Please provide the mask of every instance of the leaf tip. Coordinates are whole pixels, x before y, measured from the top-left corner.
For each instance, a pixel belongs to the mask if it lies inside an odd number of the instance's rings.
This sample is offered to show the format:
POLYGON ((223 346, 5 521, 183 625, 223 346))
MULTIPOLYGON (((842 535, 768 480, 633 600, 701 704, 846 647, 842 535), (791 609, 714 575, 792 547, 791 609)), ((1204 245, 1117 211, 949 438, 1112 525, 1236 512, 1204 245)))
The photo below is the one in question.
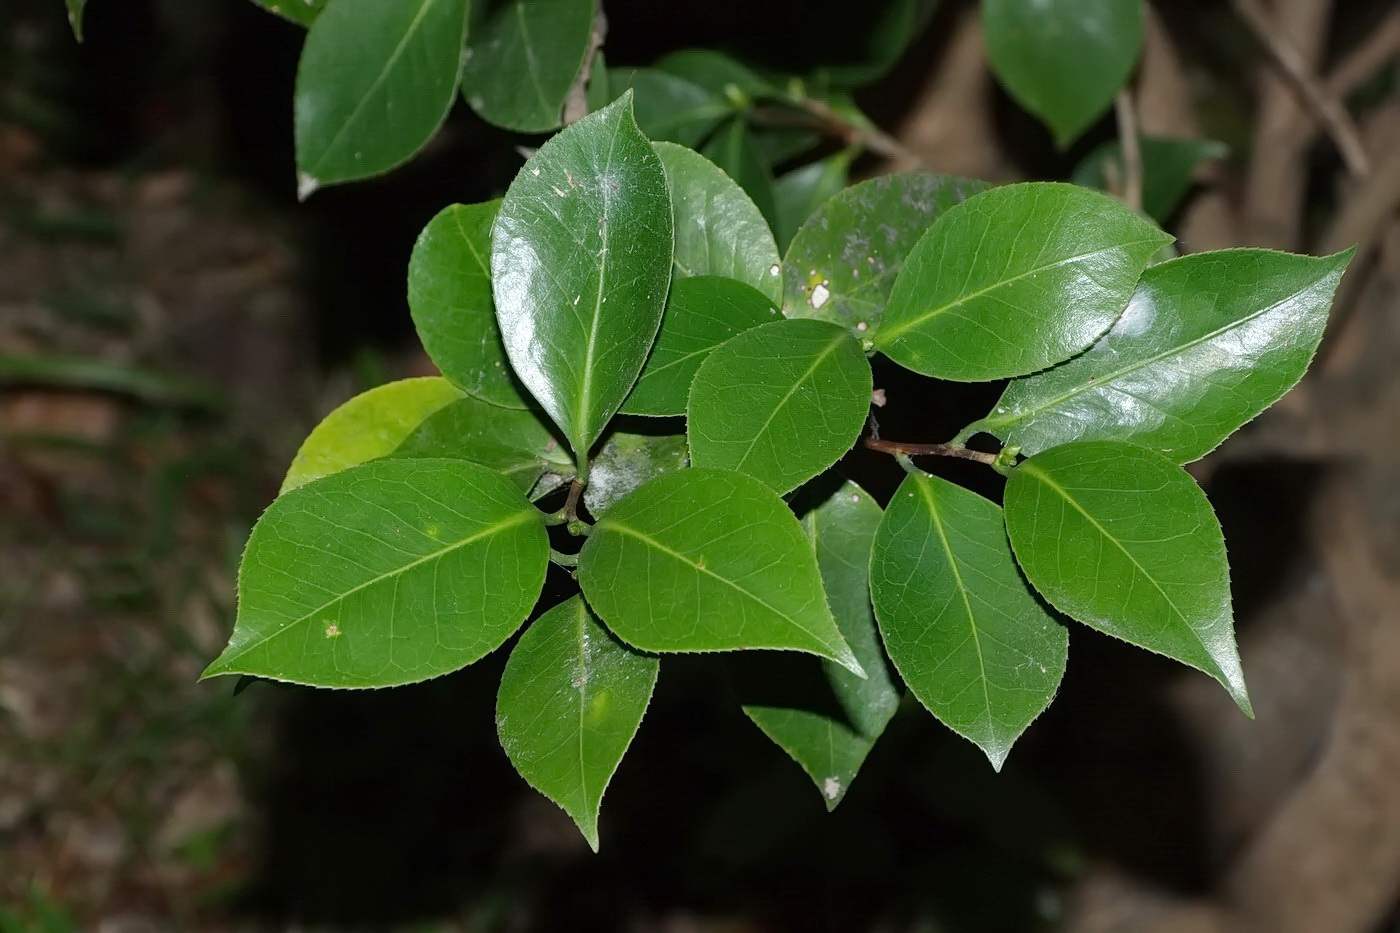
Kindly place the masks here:
POLYGON ((994 743, 983 744, 979 743, 979 746, 986 756, 995 772, 1000 773, 1011 749, 1011 745, 994 743))
POLYGON ((299 202, 304 202, 316 191, 321 187, 321 182, 309 173, 304 171, 300 171, 297 177, 297 197, 299 202))

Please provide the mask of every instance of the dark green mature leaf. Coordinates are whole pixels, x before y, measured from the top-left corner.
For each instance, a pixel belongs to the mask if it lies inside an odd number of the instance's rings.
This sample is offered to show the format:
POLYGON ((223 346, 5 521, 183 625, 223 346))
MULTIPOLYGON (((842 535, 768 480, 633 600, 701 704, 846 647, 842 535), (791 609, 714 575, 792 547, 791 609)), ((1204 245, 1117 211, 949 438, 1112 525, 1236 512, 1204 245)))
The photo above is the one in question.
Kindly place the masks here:
POLYGON ((692 460, 696 466, 739 471, 756 477, 780 493, 788 492, 833 464, 854 445, 867 418, 872 390, 871 369, 859 345, 846 330, 823 321, 781 320, 744 331, 711 353, 693 379, 687 413, 692 460))
POLYGON ((642 367, 660 324, 671 270, 673 243, 672 216, 664 169, 649 141, 638 131, 631 113, 631 94, 572 125, 547 141, 519 172, 500 207, 492 237, 493 289, 498 320, 509 360, 522 381, 565 434, 577 456, 583 458, 628 393, 642 367))
POLYGON ((544 416, 536 410, 515 410, 498 407, 472 397, 463 397, 446 405, 428 417, 395 448, 391 457, 448 457, 470 460, 502 474, 523 491, 530 490, 543 473, 550 472, 572 475, 574 466, 562 444, 553 434, 544 416))
POLYGON ((622 408, 623 413, 653 416, 685 415, 691 384, 695 373, 713 349, 742 331, 777 319, 777 310, 766 296, 742 282, 716 276, 697 276, 677 279, 673 282, 658 336, 641 374, 622 408))
POLYGON ((467 48, 462 90, 472 109, 488 122, 519 132, 546 132, 561 126, 563 106, 591 47, 596 0, 487 0, 467 48))
POLYGON ((778 496, 756 479, 730 471, 689 469, 661 475, 613 505, 596 524, 579 557, 578 579, 590 604, 611 630, 638 649, 660 652, 701 652, 765 649, 804 651, 836 661, 862 677, 865 673, 839 631, 827 604, 813 551, 795 517, 778 496))
POLYGON ((83 39, 83 16, 87 0, 65 0, 68 19, 75 39, 81 43, 83 39))
POLYGON ((317 17, 308 34, 298 69, 294 99, 298 192, 303 199, 321 186, 381 174, 408 160, 430 140, 444 120, 453 99, 460 73, 468 16, 468 0, 404 0, 390 4, 379 0, 337 0, 317 17))
POLYGON ((780 251, 786 251, 802 224, 828 200, 846 188, 849 178, 849 166, 859 151, 854 147, 849 147, 836 154, 801 167, 776 178, 774 184, 774 196, 777 215, 773 227, 780 251))
POLYGON ((675 231, 674 265, 679 276, 717 275, 731 278, 756 288, 777 303, 781 295, 781 277, 775 273, 780 259, 774 237, 762 214, 745 191, 712 162, 692 150, 673 143, 660 142, 654 146, 664 166, 671 196, 675 231))
POLYGON ((796 232, 783 263, 785 292, 783 310, 789 317, 810 317, 842 325, 864 339, 877 330, 896 277, 910 252, 932 224, 947 210, 989 187, 985 182, 932 173, 882 175, 847 188, 825 202, 796 232))
POLYGON ((353 397, 328 414, 305 439, 293 460, 283 481, 280 492, 285 493, 316 479, 389 454, 428 418, 444 407, 463 398, 462 391, 439 376, 401 380, 380 386, 353 397))
POLYGON ((527 408, 524 392, 508 363, 498 330, 492 298, 490 269, 491 229, 501 202, 497 200, 475 205, 451 205, 435 216, 419 235, 409 263, 408 300, 414 323, 427 353, 443 374, 467 393, 491 403, 510 408, 527 408))
POLYGON ((801 658, 815 689, 830 695, 836 707, 829 711, 791 706, 746 704, 742 709, 759 728, 803 767, 821 793, 829 811, 839 805, 865 759, 898 707, 899 694, 891 680, 876 631, 868 584, 871 544, 883 513, 873 499, 854 483, 843 483, 825 502, 805 515, 802 523, 815 547, 822 581, 837 625, 869 677, 862 679, 832 662, 801 658))
POLYGON ((938 6, 938 0, 884 0, 862 10, 864 20, 873 21, 873 29, 862 23, 855 26, 855 32, 863 41, 857 60, 823 69, 823 74, 834 83, 854 87, 872 83, 889 71, 899 59, 911 41, 916 38, 928 23, 938 6))
POLYGON ((1109 108, 1115 94, 1131 74, 1141 50, 1143 27, 1143 0, 981 0, 987 49, 993 70, 1018 102, 1049 125, 1061 147, 1067 146, 1109 108))
POLYGON ((1168 458, 1140 446, 1110 441, 1087 441, 1056 447, 1021 463, 1012 473, 1005 491, 1006 526, 1019 563, 1034 586, 1058 609, 1101 631, 1204 671, 1222 684, 1245 714, 1252 716, 1234 636, 1228 570, 1223 535, 1207 499, 1189 475, 1168 458))
MULTIPOLYGON (((1190 190, 1196 170, 1202 163, 1224 157, 1228 149, 1221 143, 1213 140, 1146 137, 1140 139, 1142 183, 1142 210, 1161 224, 1167 221, 1190 190)), ((1121 194, 1125 177, 1121 141, 1109 140, 1098 147, 1077 166, 1071 179, 1075 184, 1121 194)))
POLYGON ((588 84, 586 90, 586 100, 587 108, 590 113, 603 108, 618 95, 611 93, 608 70, 604 53, 600 47, 595 52, 590 68, 588 84))
POLYGON ((942 723, 979 746, 999 771, 1015 740, 1051 702, 1066 669, 1068 634, 1040 602, 1019 572, 1006 536, 1001 508, 973 492, 931 475, 910 474, 892 498, 876 538, 871 559, 871 594, 887 651, 911 691, 942 723))
POLYGON ((773 175, 772 166, 766 155, 758 146, 746 119, 741 115, 736 115, 729 120, 711 137, 702 150, 704 155, 718 166, 747 193, 770 225, 776 216, 776 204, 773 191, 773 175))
POLYGON ((650 139, 672 142, 691 147, 697 146, 717 123, 733 111, 733 103, 681 77, 654 68, 612 68, 608 74, 609 92, 616 96, 631 88, 634 92, 634 104, 637 124, 650 139))
POLYGON ((380 460, 347 469, 287 493, 273 502, 253 530, 240 569, 238 615, 228 647, 202 675, 242 674, 323 687, 386 687, 423 680, 459 669, 497 648, 522 624, 543 586, 549 548, 542 515, 503 477, 466 460, 380 460))
MULTIPOLYGON (((260 6, 290 21, 306 27, 310 27, 329 0, 253 0, 260 6)), ((87 0, 69 0, 71 6, 73 2, 83 3, 87 0)))
POLYGON ((500 742, 515 768, 530 784, 559 805, 575 820, 594 852, 599 846, 597 825, 602 797, 610 780, 637 731, 652 696, 659 669, 659 659, 638 653, 616 641, 596 620, 581 597, 577 595, 544 614, 531 625, 514 648, 502 676, 497 703, 497 728, 500 742))
POLYGON ((706 49, 687 49, 670 53, 656 63, 657 69, 684 79, 708 92, 716 98, 745 103, 776 95, 777 91, 769 82, 745 65, 728 55, 718 51, 706 49))
POLYGON ((1172 238, 1109 197, 1070 184, 1028 183, 990 189, 943 213, 913 249, 895 282, 874 344, 898 364, 925 375, 960 381, 982 381, 1026 374, 1062 361, 1088 347, 1113 324, 1125 307, 1148 260, 1172 238))
POLYGON ((646 435, 617 432, 605 439, 590 469, 589 482, 584 494, 585 504, 595 518, 604 514, 612 505, 657 476, 684 468, 688 465, 688 449, 684 435, 646 435))
POLYGON ((1252 249, 1236 249, 1190 255, 1147 269, 1123 317, 1089 350, 1064 364, 1011 382, 992 414, 970 429, 987 431, 1030 454, 1076 440, 1101 439, 1131 441, 1160 451, 1180 464, 1201 457, 1287 392, 1304 374, 1321 337, 1336 287, 1353 252, 1318 258, 1252 249))

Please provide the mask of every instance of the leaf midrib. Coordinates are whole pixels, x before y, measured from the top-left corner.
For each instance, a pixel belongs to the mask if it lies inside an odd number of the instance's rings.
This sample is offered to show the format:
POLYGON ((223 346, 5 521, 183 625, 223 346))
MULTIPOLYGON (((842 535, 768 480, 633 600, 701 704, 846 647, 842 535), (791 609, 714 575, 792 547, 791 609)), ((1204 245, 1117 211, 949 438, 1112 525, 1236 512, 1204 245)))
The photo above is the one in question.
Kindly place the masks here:
POLYGON ((754 434, 737 463, 735 470, 742 472, 759 439, 765 435, 773 421, 801 387, 812 377, 815 372, 841 345, 843 341, 850 339, 844 330, 840 330, 831 337, 827 344, 802 374, 789 388, 772 408, 763 423, 754 434))

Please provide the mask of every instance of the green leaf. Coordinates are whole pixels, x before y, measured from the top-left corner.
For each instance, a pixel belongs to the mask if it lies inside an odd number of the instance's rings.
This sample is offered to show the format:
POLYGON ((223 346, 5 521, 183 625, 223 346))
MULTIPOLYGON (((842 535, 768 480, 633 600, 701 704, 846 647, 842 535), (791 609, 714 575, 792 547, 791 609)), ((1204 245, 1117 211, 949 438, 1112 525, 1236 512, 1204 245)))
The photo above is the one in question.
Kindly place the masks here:
POLYGON ((1067 146, 1105 112, 1137 63, 1143 42, 1143 0, 981 0, 985 38, 990 65, 1014 99, 1050 126, 1061 148, 1067 146))
POLYGON ((80 44, 83 40, 83 18, 87 0, 65 0, 68 19, 74 36, 80 44))
POLYGON ((1005 490, 1006 525, 1015 554, 1028 579, 1056 608, 1100 631, 1202 670, 1220 682, 1247 716, 1252 714, 1234 638, 1228 568, 1222 532, 1205 495, 1186 472, 1167 457, 1136 445, 1107 441, 1085 441, 1053 448, 1021 463, 1012 473, 1005 490))
POLYGON ((608 71, 604 54, 600 46, 595 52, 591 67, 586 93, 586 103, 590 113, 603 108, 619 95, 611 93, 608 71))
POLYGON ((253 529, 239 572, 237 621, 228 646, 201 676, 244 674, 321 687, 387 687, 419 681, 457 670, 495 649, 520 627, 541 590, 550 551, 542 515, 503 476, 467 461, 382 459, 335 473, 276 498, 253 529))
POLYGON ((1303 376, 1319 342, 1338 282, 1353 252, 1349 251, 1323 259, 1247 248, 1189 255, 1147 269, 1124 315, 1090 350, 1060 366, 1011 382, 992 413, 969 430, 986 430, 1029 455, 1079 439, 1125 440, 1156 449, 1180 464, 1199 458, 1278 399, 1303 376))
POLYGON ((704 156, 713 162, 740 186, 746 192, 770 224, 776 216, 776 204, 773 191, 773 176, 772 167, 765 155, 757 146, 745 118, 740 115, 732 118, 711 137, 702 150, 704 156))
POLYGON ((673 247, 672 217, 664 169, 649 141, 638 131, 631 113, 630 93, 617 102, 573 124, 546 142, 520 171, 507 192, 495 222, 492 239, 493 292, 506 352, 518 376, 565 434, 578 457, 583 458, 628 393, 642 367, 660 324, 670 276, 673 247))
POLYGON ((539 133, 553 130, 561 125, 563 106, 591 48, 595 0, 496 0, 484 3, 468 46, 462 79, 463 93, 473 110, 489 123, 520 132, 539 133))
POLYGON ((657 340, 638 380, 622 409, 623 413, 661 417, 684 415, 694 374, 713 349, 740 332, 776 320, 777 310, 766 296, 741 282, 716 276, 697 276, 677 279, 673 282, 657 340))
MULTIPOLYGON (((258 5, 279 16, 305 27, 310 27, 329 0, 254 0, 258 5)), ((87 0, 69 0, 70 8, 74 2, 81 4, 87 0)))
POLYGON ((633 88, 636 122, 649 139, 672 142, 691 147, 697 146, 721 119, 734 111, 730 102, 683 78, 653 68, 613 68, 608 71, 608 90, 615 96, 633 88))
POLYGON ((791 317, 804 317, 830 321, 866 337, 877 330, 896 277, 919 239, 944 212, 988 187, 985 182, 932 173, 882 175, 849 187, 824 202, 799 228, 784 258, 784 313, 791 317))
POLYGON ((576 823, 595 853, 599 846, 597 823, 603 794, 639 727, 653 693, 660 662, 620 644, 597 621, 579 595, 547 611, 529 627, 514 648, 503 673, 497 700, 497 729, 502 748, 525 780, 560 806, 576 823))
POLYGON ((872 372, 859 344, 842 328, 823 321, 781 320, 744 331, 710 353, 693 379, 687 413, 692 462, 699 467, 739 471, 756 477, 780 493, 788 492, 833 464, 854 445, 867 418, 872 390, 872 372))
POLYGON ((796 519, 777 495, 754 478, 728 471, 687 469, 659 476, 613 505, 594 527, 579 557, 578 579, 590 604, 612 631, 635 648, 658 652, 701 652, 766 649, 803 651, 833 660, 862 677, 864 671, 840 633, 826 601, 813 550, 796 519))
POLYGON ((938 7, 938 0, 885 0, 884 4, 876 2, 874 15, 865 14, 874 25, 870 30, 857 26, 856 31, 862 41, 856 61, 832 66, 822 70, 824 75, 835 83, 854 87, 872 83, 889 71, 899 59, 911 41, 921 33, 938 7))
POLYGON ((551 433, 550 426, 538 411, 505 409, 471 397, 463 397, 444 406, 427 418, 395 448, 391 456, 421 458, 459 458, 478 463, 504 475, 522 491, 529 491, 544 472, 572 474, 575 467, 559 440, 551 433))
POLYGON ((475 205, 451 205, 435 216, 419 235, 409 263, 408 300, 414 322, 425 350, 441 372, 466 392, 487 402, 509 408, 527 408, 524 386, 520 386, 507 360, 496 321, 492 299, 490 270, 491 228, 501 203, 497 200, 475 205))
POLYGON ((863 762, 899 706, 899 694, 890 677, 876 631, 868 584, 871 545, 883 513, 873 499, 855 484, 846 481, 819 506, 806 514, 802 523, 816 550, 821 577, 836 623, 869 677, 862 679, 832 662, 801 658, 804 680, 818 696, 829 694, 836 707, 830 711, 799 706, 746 704, 743 708, 747 716, 806 771, 820 791, 829 811, 841 802, 863 762))
POLYGON ((1064 360, 1090 346, 1122 314, 1149 259, 1172 238, 1108 196, 1067 184, 1029 183, 990 189, 944 213, 915 245, 895 282, 874 344, 901 366, 925 375, 959 381, 984 381, 1026 374, 1064 360))
POLYGON ((766 220, 747 194, 717 166, 698 153, 674 143, 655 143, 655 148, 664 165, 672 201, 675 233, 674 264, 679 276, 716 275, 738 280, 764 293, 776 304, 781 295, 781 278, 775 273, 780 259, 775 241, 766 220))
POLYGON ((463 397, 461 391, 446 380, 437 376, 402 380, 382 385, 351 398, 326 416, 302 443, 285 476, 279 495, 319 478, 389 454, 431 415, 463 397))
POLYGON ((612 505, 657 476, 684 468, 688 465, 688 449, 684 435, 649 435, 617 432, 606 438, 591 466, 588 485, 584 494, 585 505, 595 518, 602 516, 612 505))
MULTIPOLYGON (((1202 163, 1223 158, 1228 151, 1224 144, 1212 140, 1145 137, 1140 138, 1143 211, 1160 223, 1166 223, 1190 190, 1196 170, 1202 163)), ((1125 177, 1121 142, 1115 139, 1106 141, 1090 153, 1075 169, 1071 179, 1075 184, 1121 194, 1125 177)))
POLYGON ((1052 700, 1066 669, 1068 634, 1040 602, 1018 570, 1007 538, 1001 508, 975 493, 932 475, 910 474, 892 498, 876 537, 871 560, 871 591, 875 610, 889 655, 912 692, 941 722, 980 747, 998 772, 1014 742, 1052 700))
POLYGON ((746 103, 759 99, 775 96, 778 92, 769 82, 748 67, 727 54, 710 49, 685 49, 668 54, 656 63, 657 69, 686 80, 710 93, 714 98, 746 103))
POLYGON ((780 250, 786 250, 803 223, 830 198, 840 193, 848 185, 850 164, 858 153, 855 147, 849 147, 836 154, 785 173, 774 181, 774 194, 776 211, 775 234, 780 250))
POLYGON ((460 71, 468 17, 468 0, 404 0, 390 4, 379 0, 337 0, 317 17, 308 34, 299 64, 294 99, 298 192, 303 199, 322 186, 381 174, 408 160, 428 142, 443 122, 454 97, 460 71))

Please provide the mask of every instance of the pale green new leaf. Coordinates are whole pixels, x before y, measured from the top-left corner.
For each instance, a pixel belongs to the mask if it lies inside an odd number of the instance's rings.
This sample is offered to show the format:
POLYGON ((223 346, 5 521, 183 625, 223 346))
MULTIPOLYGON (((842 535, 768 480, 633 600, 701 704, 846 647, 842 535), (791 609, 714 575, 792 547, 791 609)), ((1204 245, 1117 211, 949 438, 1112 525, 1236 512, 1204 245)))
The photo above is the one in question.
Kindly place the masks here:
POLYGON ((781 320, 744 331, 712 352, 702 363, 693 380, 687 412, 687 428, 693 463, 698 467, 740 471, 756 477, 780 493, 788 492, 833 464, 854 445, 868 416, 873 374, 860 346, 844 328, 818 320, 781 320))
POLYGON ((838 626, 868 676, 864 680, 832 662, 798 657, 805 678, 798 688, 835 703, 833 709, 807 707, 800 703, 777 705, 745 702, 744 713, 807 772, 821 794, 828 810, 834 809, 846 794, 863 762, 899 706, 899 694, 893 684, 879 642, 870 603, 869 572, 871 545, 883 514, 873 499, 855 484, 846 481, 801 521, 814 545, 824 589, 838 626))
POLYGON ((371 389, 348 400, 325 417, 302 443, 283 480, 280 492, 285 493, 318 478, 390 454, 430 416, 444 407, 463 398, 463 392, 445 379, 437 376, 400 380, 371 389))
POLYGON ((684 415, 694 374, 713 350, 740 332, 778 318, 776 309, 767 297, 753 288, 735 280, 714 276, 696 276, 677 279, 673 282, 658 336, 642 372, 622 408, 623 413, 662 417, 684 415))
POLYGON ((672 202, 675 234, 674 262, 677 276, 721 276, 743 282, 766 295, 776 304, 781 295, 781 278, 777 273, 779 257, 774 237, 764 217, 744 190, 718 167, 697 152, 673 143, 662 142, 653 144, 665 168, 672 202))
POLYGON ((542 516, 505 478, 475 463, 442 459, 406 460, 380 459, 321 478, 277 498, 255 526, 240 565, 237 618, 229 645, 202 675, 242 674, 321 687, 385 687, 415 682, 457 670, 495 649, 519 628, 541 592, 550 550, 542 516))
POLYGON ((520 170, 503 200, 492 234, 493 290, 499 325, 507 354, 518 376, 563 432, 577 455, 584 457, 625 398, 645 362, 660 323, 670 278, 673 249, 672 212, 662 163, 631 117, 631 94, 573 124, 546 142, 520 170))
POLYGON ((1113 441, 1086 441, 1055 447, 1025 461, 1013 470, 1005 491, 1006 525, 1015 554, 1028 579, 1056 608, 1098 630, 1204 671, 1222 684, 1246 715, 1252 715, 1234 636, 1227 560, 1222 531, 1207 499, 1191 477, 1173 461, 1147 448, 1113 441))
POLYGON ((1091 349, 1062 365, 1011 382, 992 413, 969 430, 985 430, 1029 454, 1077 440, 1101 439, 1130 441, 1158 450, 1180 464, 1199 458, 1278 399, 1303 376, 1321 338, 1334 294, 1353 251, 1317 258, 1248 248, 1190 255, 1148 268, 1123 316, 1091 349))
POLYGON ((925 375, 959 381, 984 381, 1031 373, 1069 358, 1092 344, 1123 312, 1150 257, 1173 238, 1106 195, 1067 184, 1024 183, 987 190, 946 211, 920 239, 897 276, 874 340, 876 347, 902 366, 925 375))
POLYGON ((571 815, 595 853, 599 846, 597 825, 602 797, 609 782, 638 729, 652 695, 659 670, 659 659, 639 653, 621 644, 595 620, 581 596, 574 596, 532 622, 511 653, 499 687, 496 716, 499 741, 512 763, 525 780, 571 815))
POLYGON ((638 649, 659 652, 702 652, 768 649, 803 651, 833 660, 862 677, 865 673, 838 629, 827 604, 813 550, 797 520, 776 493, 754 478, 728 471, 687 469, 659 476, 610 507, 595 526, 579 557, 578 579, 592 608, 614 633, 638 649))
POLYGON ((294 99, 298 192, 303 199, 324 185, 381 174, 408 160, 427 143, 442 123, 455 96, 468 20, 468 0, 337 0, 318 15, 308 33, 299 64, 294 99))
POLYGON ((980 747, 998 771, 1016 739, 1051 702, 1065 672, 1068 634, 1040 602, 1018 570, 1006 535, 1001 508, 979 495, 938 477, 911 473, 892 498, 876 536, 871 561, 871 594, 886 648, 909 689, 944 724, 980 747))
POLYGON ((540 133, 561 126, 563 106, 591 48, 596 0, 486 0, 474 27, 462 78, 463 93, 473 110, 488 122, 519 132, 540 133))
POLYGON ((816 318, 841 325, 866 338, 878 329, 893 283, 911 250, 933 223, 948 209, 988 187, 985 182, 932 173, 908 173, 879 176, 846 188, 824 202, 798 229, 783 261, 784 279, 783 312, 790 317, 816 318))
POLYGON ((688 450, 684 435, 646 435, 623 432, 616 432, 605 438, 590 468, 589 481, 584 494, 585 506, 595 518, 602 516, 612 505, 658 475, 685 468, 688 464, 688 450))
POLYGON ((1067 146, 1108 109, 1116 92, 1130 76, 1141 52, 1143 31, 1143 0, 981 0, 988 58, 995 73, 1017 101, 1049 125, 1061 147, 1067 146))

